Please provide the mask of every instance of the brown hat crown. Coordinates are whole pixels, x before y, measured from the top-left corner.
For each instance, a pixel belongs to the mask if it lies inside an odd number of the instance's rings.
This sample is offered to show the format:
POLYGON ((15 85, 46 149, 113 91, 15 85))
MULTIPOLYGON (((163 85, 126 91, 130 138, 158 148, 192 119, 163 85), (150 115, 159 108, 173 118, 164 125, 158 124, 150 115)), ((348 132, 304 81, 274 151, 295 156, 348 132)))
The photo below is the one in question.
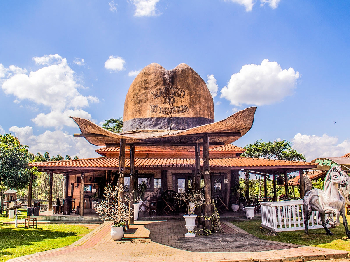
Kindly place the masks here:
POLYGON ((158 64, 152 63, 144 68, 136 77, 130 87, 127 94, 124 105, 124 113, 123 118, 124 124, 123 131, 142 130, 152 130, 161 129, 182 130, 214 122, 214 106, 212 97, 204 81, 192 68, 185 64, 181 64, 171 70, 167 70, 158 64))

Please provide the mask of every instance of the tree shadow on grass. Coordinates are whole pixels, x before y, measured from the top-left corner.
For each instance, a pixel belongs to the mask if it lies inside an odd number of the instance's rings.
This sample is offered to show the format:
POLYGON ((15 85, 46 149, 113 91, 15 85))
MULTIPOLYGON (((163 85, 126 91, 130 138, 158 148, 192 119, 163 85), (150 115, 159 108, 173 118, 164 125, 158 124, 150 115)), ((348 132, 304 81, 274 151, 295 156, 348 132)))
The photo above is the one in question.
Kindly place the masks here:
POLYGON ((21 246, 26 246, 35 244, 35 242, 40 242, 42 241, 68 237, 71 236, 77 236, 77 232, 68 232, 38 228, 36 229, 30 229, 7 227, 0 227, 0 256, 11 255, 13 254, 11 252, 3 251, 9 248, 17 248, 21 246))

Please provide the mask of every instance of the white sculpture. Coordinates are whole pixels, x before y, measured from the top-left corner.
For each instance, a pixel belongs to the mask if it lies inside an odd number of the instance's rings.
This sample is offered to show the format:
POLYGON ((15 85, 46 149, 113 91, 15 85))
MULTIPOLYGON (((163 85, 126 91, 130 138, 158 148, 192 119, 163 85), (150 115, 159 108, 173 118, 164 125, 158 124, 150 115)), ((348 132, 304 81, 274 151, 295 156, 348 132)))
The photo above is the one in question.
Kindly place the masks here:
POLYGON ((343 194, 348 197, 350 186, 350 180, 348 175, 338 166, 333 166, 327 173, 324 183, 324 190, 317 189, 313 189, 306 192, 303 202, 304 204, 304 216, 305 233, 308 234, 308 222, 310 215, 312 211, 318 211, 321 217, 322 225, 326 231, 327 235, 332 235, 331 231, 327 228, 325 219, 325 215, 328 214, 335 215, 337 218, 335 225, 339 224, 339 216, 342 215, 343 219, 343 225, 344 225, 347 237, 350 238, 350 234, 346 218, 345 209, 346 200, 343 194), (338 187, 338 186, 342 187, 342 195, 338 187))

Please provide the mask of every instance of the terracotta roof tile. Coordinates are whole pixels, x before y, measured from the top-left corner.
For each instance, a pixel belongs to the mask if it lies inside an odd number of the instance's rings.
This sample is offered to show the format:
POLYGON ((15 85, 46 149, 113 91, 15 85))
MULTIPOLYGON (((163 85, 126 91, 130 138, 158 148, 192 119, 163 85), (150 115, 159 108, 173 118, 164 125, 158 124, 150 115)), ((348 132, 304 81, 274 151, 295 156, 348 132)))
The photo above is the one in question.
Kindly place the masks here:
MULTIPOLYGON (((210 159, 210 166, 213 168, 223 168, 238 167, 242 168, 257 167, 276 167, 280 166, 287 167, 301 167, 312 168, 317 166, 310 163, 299 161, 289 161, 277 160, 259 159, 239 157, 237 158, 232 158, 210 159)), ((30 166, 36 166, 40 169, 82 168, 115 168, 119 167, 119 160, 116 158, 111 158, 102 157, 98 158, 56 161, 46 162, 38 162, 30 163, 30 166)), ((161 167, 194 167, 195 162, 194 159, 151 159, 147 158, 143 159, 137 158, 135 161, 135 166, 139 168, 146 167, 150 168, 161 167)), ((126 159, 125 163, 126 167, 129 167, 129 159, 126 159)), ((202 159, 200 164, 203 164, 202 159)))

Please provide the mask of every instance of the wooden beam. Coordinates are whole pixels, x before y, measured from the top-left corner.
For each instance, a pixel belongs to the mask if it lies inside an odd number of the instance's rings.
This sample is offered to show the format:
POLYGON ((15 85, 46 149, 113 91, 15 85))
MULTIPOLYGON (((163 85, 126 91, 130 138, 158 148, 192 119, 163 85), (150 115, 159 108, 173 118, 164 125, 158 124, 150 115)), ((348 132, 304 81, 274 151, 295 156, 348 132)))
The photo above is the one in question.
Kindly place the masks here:
POLYGON ((80 198, 80 216, 84 216, 84 194, 85 180, 84 182, 85 174, 83 173, 81 173, 81 177, 80 198))
POLYGON ((267 174, 265 174, 264 177, 264 201, 267 201, 268 195, 267 197, 268 192, 267 187, 267 174))
POLYGON ((304 173, 301 169, 299 172, 300 178, 300 198, 303 199, 305 195, 305 184, 304 173))
POLYGON ((289 199, 288 190, 288 175, 287 171, 284 171, 284 180, 285 194, 287 199, 289 199))
POLYGON ((276 202, 277 201, 277 197, 276 182, 276 172, 274 172, 273 175, 273 202, 276 202))
POLYGON ((195 179, 194 177, 195 183, 195 190, 198 191, 200 190, 201 172, 200 174, 200 145, 198 142, 195 146, 195 179))
POLYGON ((134 145, 130 145, 130 176, 129 195, 130 199, 129 204, 129 215, 130 219, 129 220, 129 224, 134 224, 134 213, 132 212, 134 208, 133 203, 134 205, 134 198, 135 194, 134 183, 135 165, 134 166, 135 158, 135 147, 134 145))
POLYGON ((212 222, 211 218, 212 214, 211 205, 211 182, 209 166, 209 138, 207 135, 203 135, 203 163, 204 179, 205 185, 204 189, 205 195, 205 225, 206 229, 211 231, 212 229, 212 222))
POLYGON ((245 186, 246 186, 245 190, 246 188, 245 193, 245 197, 247 202, 246 203, 249 207, 250 203, 249 188, 249 183, 250 175, 249 171, 245 171, 245 186))
MULTIPOLYGON (((120 142, 120 146, 119 163, 119 186, 123 186, 121 187, 124 188, 124 181, 125 163, 125 153, 126 141, 125 139, 121 139, 120 142)), ((119 195, 119 200, 122 204, 124 201, 124 190, 121 191, 119 195)))

